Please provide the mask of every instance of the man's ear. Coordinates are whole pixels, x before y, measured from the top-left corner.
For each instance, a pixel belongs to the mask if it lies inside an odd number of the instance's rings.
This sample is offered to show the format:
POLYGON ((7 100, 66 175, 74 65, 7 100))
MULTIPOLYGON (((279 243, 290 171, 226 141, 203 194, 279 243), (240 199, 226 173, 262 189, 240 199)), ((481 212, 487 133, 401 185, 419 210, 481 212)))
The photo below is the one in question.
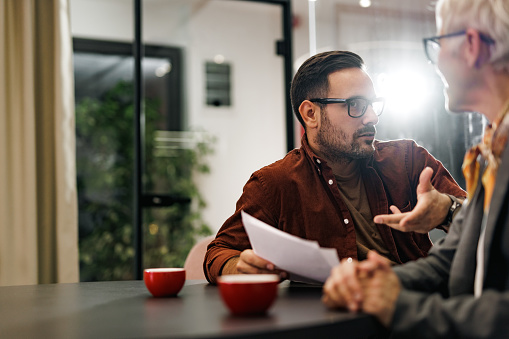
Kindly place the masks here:
POLYGON ((465 57, 469 67, 480 69, 489 59, 490 55, 488 45, 482 42, 480 34, 477 30, 470 28, 466 30, 466 42, 465 57))
POLYGON ((318 112, 318 106, 314 104, 310 101, 308 100, 304 100, 299 107, 299 112, 307 128, 316 128, 318 125, 319 115, 317 114, 318 112))

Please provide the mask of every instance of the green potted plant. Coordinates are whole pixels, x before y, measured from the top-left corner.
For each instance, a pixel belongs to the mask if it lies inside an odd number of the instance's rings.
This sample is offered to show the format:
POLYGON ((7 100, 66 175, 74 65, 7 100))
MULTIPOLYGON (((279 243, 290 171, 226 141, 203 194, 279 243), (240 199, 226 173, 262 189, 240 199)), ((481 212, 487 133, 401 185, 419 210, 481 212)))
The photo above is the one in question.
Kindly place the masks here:
MULTIPOLYGON (((134 151, 132 83, 121 81, 98 99, 86 98, 76 104, 77 174, 79 209, 79 228, 80 272, 82 281, 109 280, 126 280, 134 278, 133 214, 133 175, 134 151)), ((191 204, 177 204, 167 207, 143 209, 144 267, 182 267, 187 255, 197 238, 211 234, 211 230, 201 217, 201 210, 205 207, 205 203, 193 180, 193 174, 210 172, 205 157, 212 152, 213 138, 207 136, 194 142, 162 152, 156 148, 157 122, 159 115, 159 102, 149 98, 144 102, 145 124, 145 148, 143 184, 145 192, 162 193, 191 199, 191 204)))

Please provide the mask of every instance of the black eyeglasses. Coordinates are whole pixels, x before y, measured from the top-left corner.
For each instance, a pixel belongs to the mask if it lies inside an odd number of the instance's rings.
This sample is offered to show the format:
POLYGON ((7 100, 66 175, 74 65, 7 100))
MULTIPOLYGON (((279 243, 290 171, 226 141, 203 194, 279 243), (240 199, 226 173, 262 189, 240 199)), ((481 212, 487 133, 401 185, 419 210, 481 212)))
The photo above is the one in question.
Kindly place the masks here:
MULTIPOLYGON (((453 37, 463 35, 466 33, 466 30, 456 32, 447 34, 423 39, 424 48, 426 56, 430 63, 435 64, 437 63, 440 50, 440 39, 453 37)), ((483 33, 479 33, 480 39, 488 44, 493 44, 496 42, 491 38, 483 33)))
POLYGON ((325 104, 346 103, 348 108, 348 116, 355 118, 359 118, 363 116, 366 112, 369 105, 371 105, 376 115, 379 116, 382 114, 384 108, 385 102, 385 98, 376 98, 372 100, 362 97, 353 97, 348 99, 326 98, 320 98, 308 99, 312 102, 316 102, 321 104, 325 104))

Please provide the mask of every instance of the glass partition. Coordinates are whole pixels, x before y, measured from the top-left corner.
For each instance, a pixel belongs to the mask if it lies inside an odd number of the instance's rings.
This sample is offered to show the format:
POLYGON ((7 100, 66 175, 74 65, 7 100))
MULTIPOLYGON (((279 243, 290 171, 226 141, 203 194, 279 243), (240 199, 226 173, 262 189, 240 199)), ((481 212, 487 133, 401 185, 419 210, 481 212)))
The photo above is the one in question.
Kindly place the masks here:
MULTIPOLYGON (((465 150, 480 140, 486 123, 478 113, 452 114, 445 111, 444 87, 433 66, 428 63, 423 50, 422 38, 436 35, 434 5, 427 0, 347 1, 349 0, 323 1, 317 0, 313 7, 316 25, 316 45, 317 52, 328 50, 350 50, 359 54, 364 60, 379 95, 386 96, 387 104, 377 128, 377 138, 383 140, 405 138, 413 139, 426 148, 444 164, 461 186, 465 187, 461 167, 465 150)), ((294 29, 296 45, 296 69, 309 55, 308 47, 301 42, 307 41, 306 16, 310 15, 307 2, 295 2, 295 13, 298 23, 294 29)))
POLYGON ((80 281, 133 279, 134 270, 133 223, 133 137, 133 103, 132 96, 134 60, 132 54, 132 41, 134 37, 133 7, 130 1, 121 2, 114 0, 94 1, 70 0, 71 25, 74 41, 74 59, 76 118, 76 142, 79 226, 80 281))
POLYGON ((74 40, 78 193, 79 197, 80 257, 81 280, 118 280, 140 278, 138 260, 142 258, 141 267, 183 266, 188 251, 198 239, 215 231, 231 212, 244 184, 253 171, 284 156, 287 150, 287 112, 285 70, 285 51, 283 10, 278 1, 182 0, 119 1, 115 0, 70 0, 72 29, 74 40), (137 101, 136 91, 135 22, 140 16, 142 24, 141 103, 142 108, 141 135, 137 135, 135 125, 137 101), (138 136, 143 141, 139 170, 136 159, 138 136), (141 204, 141 232, 137 233, 138 208, 141 204), (137 175, 141 175, 141 189, 136 189, 137 175), (138 252, 138 240, 142 241, 142 254, 138 252))
MULTIPOLYGON (((253 171, 286 155, 286 121, 284 67, 284 58, 277 53, 278 41, 283 40, 282 6, 261 2, 218 0, 209 1, 195 0, 143 1, 143 44, 166 46, 179 49, 182 55, 182 63, 172 66, 167 73, 182 72, 182 105, 171 113, 181 120, 181 128, 154 128, 153 133, 149 132, 156 124, 145 107, 145 132, 144 205, 143 220, 145 267, 160 265, 162 260, 166 266, 181 266, 195 240, 216 231, 231 213, 245 183, 253 171), (163 260, 160 253, 168 253, 163 260)), ((146 78, 144 92, 148 94, 146 78)))
MULTIPOLYGON (((387 104, 377 127, 377 139, 384 140, 407 138, 412 139, 425 148, 444 164, 459 184, 465 189, 465 183, 461 170, 464 153, 470 146, 480 141, 486 122, 482 116, 476 113, 451 114, 445 110, 444 86, 432 65, 428 64, 423 48, 422 38, 436 35, 434 5, 427 0, 406 1, 402 0, 372 1, 322 1, 318 0, 308 9, 307 2, 295 2, 295 14, 298 23, 295 28, 296 52, 296 69, 309 55, 308 47, 301 42, 306 40, 308 34, 304 17, 315 13, 315 19, 309 19, 309 25, 316 23, 316 37, 309 37, 309 41, 316 40, 316 52, 331 50, 349 50, 357 53, 364 59, 379 96, 386 96, 387 104)), ((433 240, 439 232, 434 230, 431 236, 433 240)))

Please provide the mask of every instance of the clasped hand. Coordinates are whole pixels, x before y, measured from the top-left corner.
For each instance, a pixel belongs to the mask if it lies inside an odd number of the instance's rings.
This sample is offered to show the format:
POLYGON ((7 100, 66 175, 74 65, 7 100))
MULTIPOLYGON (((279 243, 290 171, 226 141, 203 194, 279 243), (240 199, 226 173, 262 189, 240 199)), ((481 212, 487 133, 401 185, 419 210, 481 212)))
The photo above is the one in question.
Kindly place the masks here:
POLYGON ((331 274, 324 285, 322 301, 327 307, 334 308, 346 308, 353 312, 363 311, 363 312, 374 315, 384 326, 389 327, 393 317, 396 301, 401 289, 399 281, 388 262, 389 261, 373 251, 369 251, 367 260, 360 262, 343 259, 340 265, 332 269, 331 274))

